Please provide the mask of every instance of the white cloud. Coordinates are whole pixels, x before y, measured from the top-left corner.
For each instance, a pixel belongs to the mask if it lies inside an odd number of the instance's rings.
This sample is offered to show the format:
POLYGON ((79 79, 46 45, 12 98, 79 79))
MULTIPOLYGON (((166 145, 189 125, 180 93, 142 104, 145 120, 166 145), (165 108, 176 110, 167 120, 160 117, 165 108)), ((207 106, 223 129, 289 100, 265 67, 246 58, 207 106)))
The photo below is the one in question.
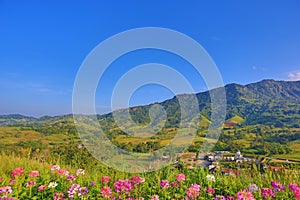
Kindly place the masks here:
POLYGON ((288 75, 289 80, 294 81, 299 81, 300 79, 300 71, 295 71, 297 72, 290 72, 288 75))

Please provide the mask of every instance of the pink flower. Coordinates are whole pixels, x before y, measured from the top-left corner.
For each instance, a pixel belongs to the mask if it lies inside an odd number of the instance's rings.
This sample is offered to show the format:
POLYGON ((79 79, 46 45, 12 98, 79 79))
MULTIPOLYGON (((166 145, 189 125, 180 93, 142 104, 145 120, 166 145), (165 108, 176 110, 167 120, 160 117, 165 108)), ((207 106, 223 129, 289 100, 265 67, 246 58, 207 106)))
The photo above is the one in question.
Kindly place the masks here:
POLYGON ((192 184, 187 190, 187 196, 191 199, 195 199, 199 196, 199 192, 202 187, 200 185, 196 184, 192 184))
POLYGON ((67 180, 71 182, 76 180, 76 179, 75 175, 71 174, 72 175, 68 175, 67 179, 69 179, 67 180))
POLYGON ((12 176, 16 177, 22 175, 24 173, 24 169, 22 168, 15 168, 12 172, 12 176))
POLYGON ((17 182, 13 179, 12 178, 9 182, 10 185, 12 185, 16 183, 17 182))
POLYGON ((103 186, 101 190, 101 196, 104 198, 110 198, 110 197, 112 193, 112 192, 111 188, 107 186, 103 186))
POLYGON ((12 192, 12 188, 10 186, 6 186, 4 187, 0 187, 0 194, 5 194, 5 195, 13 193, 12 192))
POLYGON ((289 184, 289 187, 292 192, 297 191, 299 187, 298 184, 289 184))
POLYGON ((226 200, 226 199, 223 195, 219 196, 221 195, 217 196, 212 200, 226 200))
POLYGON ((237 195, 237 199, 240 200, 255 200, 255 199, 252 194, 252 193, 247 190, 244 189, 244 190, 238 192, 237 195))
POLYGON ((114 183, 115 190, 119 193, 124 192, 127 194, 129 194, 129 193, 133 188, 130 180, 126 179, 120 179, 114 183))
POLYGON ((289 184, 289 187, 290 189, 294 194, 295 199, 300 200, 300 186, 299 188, 298 184, 289 184))
POLYGON ((179 186, 178 182, 172 182, 171 185, 173 187, 179 187, 179 186))
POLYGON ((82 187, 79 189, 78 196, 80 196, 84 195, 88 193, 88 188, 86 187, 82 187))
POLYGON ((151 200, 159 200, 159 196, 157 195, 152 195, 151 198, 151 200))
POLYGON ((281 182, 277 181, 271 181, 271 186, 273 187, 275 191, 284 191, 285 189, 281 182))
POLYGON ((103 176, 101 180, 103 183, 111 181, 109 180, 111 179, 107 176, 104 176, 104 178, 103 176))
POLYGON ((294 196, 296 200, 300 200, 300 191, 298 191, 294 193, 294 196))
POLYGON ((162 189, 166 189, 169 188, 170 184, 169 186, 169 181, 167 180, 162 180, 160 183, 160 185, 162 189))
POLYGON ((296 191, 298 192, 294 192, 294 196, 296 200, 300 200, 300 190, 296 191))
POLYGON ((76 174, 77 176, 82 175, 86 174, 85 173, 85 170, 83 169, 78 169, 77 171, 76 169, 76 174))
POLYGON ((27 188, 32 185, 35 185, 37 183, 34 181, 28 181, 26 184, 26 188, 27 188))
POLYGON ((54 200, 65 200, 65 198, 62 198, 65 196, 63 192, 56 192, 54 195, 54 200))
POLYGON ((227 195, 226 200, 235 200, 234 196, 228 196, 227 195))
POLYGON ((68 193, 68 197, 70 198, 74 198, 75 196, 78 192, 81 186, 78 184, 72 184, 69 188, 67 192, 68 193))
POLYGON ((178 182, 182 182, 185 181, 185 175, 183 174, 178 174, 176 177, 176 178, 178 182))
POLYGON ((268 188, 262 188, 261 190, 261 194, 264 199, 275 197, 275 195, 272 189, 268 188))
POLYGON ((46 189, 47 186, 45 185, 40 185, 38 188, 38 192, 39 192, 46 189))
POLYGON ((197 184, 191 184, 190 187, 191 188, 195 189, 199 191, 201 190, 199 189, 203 188, 199 185, 197 184))
POLYGON ((135 176, 131 178, 131 182, 133 186, 139 185, 140 184, 144 182, 145 182, 145 178, 141 178, 140 176, 135 176))
POLYGON ((32 173, 31 171, 29 175, 32 179, 34 177, 38 177, 39 176, 39 172, 37 171, 32 171, 32 173))
POLYGON ((51 167, 51 171, 55 171, 60 169, 60 166, 58 165, 54 165, 51 167))
POLYGON ((0 200, 14 200, 14 198, 12 197, 2 196, 1 198, 0 196, 0 200))
POLYGON ((59 175, 63 175, 68 176, 69 174, 69 172, 67 170, 63 169, 59 169, 58 172, 59 175))
POLYGON ((215 193, 215 190, 212 188, 207 188, 206 191, 208 193, 211 195, 215 193))

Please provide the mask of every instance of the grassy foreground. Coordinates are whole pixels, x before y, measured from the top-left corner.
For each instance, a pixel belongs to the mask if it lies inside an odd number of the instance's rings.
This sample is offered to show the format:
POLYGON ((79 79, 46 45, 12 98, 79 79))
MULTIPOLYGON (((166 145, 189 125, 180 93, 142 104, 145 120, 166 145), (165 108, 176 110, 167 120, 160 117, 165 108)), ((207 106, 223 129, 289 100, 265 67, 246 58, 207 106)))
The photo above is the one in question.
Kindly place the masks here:
POLYGON ((223 176, 218 173, 214 175, 210 174, 205 170, 201 168, 193 170, 170 167, 164 168, 156 172, 140 174, 129 174, 115 171, 105 167, 101 168, 75 169, 70 166, 65 166, 58 163, 51 164, 47 163, 41 163, 35 160, 4 155, 0 155, 0 199, 97 199, 215 199, 300 199, 300 188, 296 185, 300 183, 300 175, 295 171, 287 171, 283 173, 267 172, 263 174, 254 171, 241 173, 239 177, 231 176, 223 176))

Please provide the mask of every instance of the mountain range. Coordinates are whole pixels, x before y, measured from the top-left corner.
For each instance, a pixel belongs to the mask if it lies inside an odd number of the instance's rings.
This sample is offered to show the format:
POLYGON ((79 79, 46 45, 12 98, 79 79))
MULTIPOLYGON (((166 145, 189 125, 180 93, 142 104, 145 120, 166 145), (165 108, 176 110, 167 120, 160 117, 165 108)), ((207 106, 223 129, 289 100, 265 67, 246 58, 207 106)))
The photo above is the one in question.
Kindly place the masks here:
MULTIPOLYGON (((300 81, 286 81, 262 80, 262 81, 245 85, 235 84, 229 84, 225 86, 227 106, 226 119, 228 121, 235 122, 242 125, 253 125, 257 124, 268 125, 278 127, 291 127, 300 128, 300 81)), ((33 123, 36 124, 53 123, 58 120, 68 119, 72 118, 72 115, 65 115, 52 117, 50 116, 45 116, 38 118, 25 116, 17 114, 13 114, 9 115, 0 115, 0 126, 12 125, 29 124, 33 123)), ((158 104, 162 106, 166 111, 168 117, 165 128, 177 127, 180 120, 180 107, 176 96, 171 99, 166 100, 158 104)), ((142 106, 137 106, 130 108, 130 113, 133 120, 137 123, 148 123, 150 119, 148 112, 152 104, 148 105, 142 106)), ((199 109, 202 117, 209 120, 211 111, 210 104, 210 91, 195 94, 199 103, 199 109)), ((99 114, 98 119, 105 119, 106 126, 115 126, 112 113, 100 115, 99 114)), ((188 95, 190 94, 183 94, 181 96, 188 95)))

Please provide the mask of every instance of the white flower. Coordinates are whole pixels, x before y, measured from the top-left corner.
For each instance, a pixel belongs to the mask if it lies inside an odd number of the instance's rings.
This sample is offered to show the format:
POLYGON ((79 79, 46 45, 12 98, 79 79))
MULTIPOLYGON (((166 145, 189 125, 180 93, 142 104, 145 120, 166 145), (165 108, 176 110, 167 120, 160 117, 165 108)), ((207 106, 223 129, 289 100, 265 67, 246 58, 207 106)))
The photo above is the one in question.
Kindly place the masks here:
POLYGON ((210 181, 215 182, 215 176, 213 175, 207 175, 206 178, 207 181, 210 181))
POLYGON ((58 184, 55 182, 50 182, 48 186, 48 188, 55 188, 58 184))

